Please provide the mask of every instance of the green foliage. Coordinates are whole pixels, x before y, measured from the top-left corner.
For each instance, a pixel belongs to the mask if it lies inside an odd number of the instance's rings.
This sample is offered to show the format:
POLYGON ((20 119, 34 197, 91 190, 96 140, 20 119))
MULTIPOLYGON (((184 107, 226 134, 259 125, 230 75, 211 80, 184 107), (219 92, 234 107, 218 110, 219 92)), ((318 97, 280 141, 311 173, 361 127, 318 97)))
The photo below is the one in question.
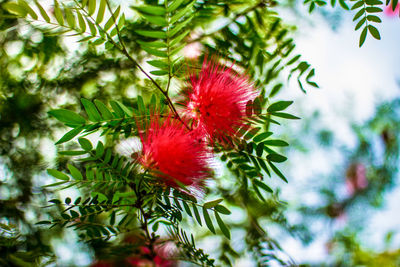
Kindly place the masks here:
MULTIPOLYGON (((266 220, 292 230, 283 215, 284 205, 278 199, 279 190, 275 189, 266 177, 276 176, 287 184, 288 180, 278 166, 287 160, 284 149, 289 144, 276 135, 273 126, 279 126, 282 119, 300 119, 286 111, 294 101, 271 101, 286 85, 285 80, 295 76, 300 89, 305 92, 310 87, 319 88, 313 80, 316 71, 295 50, 295 43, 291 34, 295 29, 282 19, 269 1, 197 1, 193 0, 149 1, 133 6, 134 16, 126 19, 122 7, 109 0, 55 1, 51 4, 52 12, 37 1, 8 1, 1 5, 11 23, 5 26, 8 32, 18 27, 17 17, 30 24, 33 32, 41 31, 47 34, 38 48, 28 38, 23 46, 34 46, 23 52, 33 58, 39 49, 37 64, 31 71, 40 78, 30 83, 31 73, 25 73, 23 79, 12 78, 12 67, 21 63, 12 62, 0 72, 1 77, 11 81, 2 95, 10 104, 4 109, 8 115, 0 117, 2 136, 9 136, 17 124, 29 144, 37 138, 34 133, 47 134, 52 138, 62 129, 65 133, 56 143, 58 147, 57 167, 47 169, 47 174, 55 180, 41 187, 43 198, 54 192, 47 216, 39 216, 35 231, 74 229, 82 240, 97 251, 96 241, 105 246, 120 237, 136 231, 144 240, 143 244, 155 255, 157 246, 165 238, 174 243, 177 249, 176 258, 204 266, 221 265, 195 244, 195 235, 186 233, 198 227, 206 237, 211 235, 221 241, 221 249, 218 260, 223 264, 232 265, 232 261, 250 252, 261 267, 274 260, 283 265, 289 264, 278 256, 283 252, 278 243, 267 234, 260 222, 266 220), (170 88, 183 89, 187 78, 186 65, 196 70, 206 56, 218 55, 229 67, 233 62, 239 73, 244 69, 261 94, 247 103, 245 124, 224 144, 216 143, 210 146, 229 170, 229 187, 217 180, 215 188, 205 188, 204 195, 216 200, 199 197, 182 184, 175 187, 167 186, 161 179, 138 164, 133 150, 125 157, 117 147, 125 139, 133 138, 140 139, 142 132, 146 130, 151 116, 156 114, 162 117, 169 114, 189 128, 176 107, 181 99, 172 97, 170 88), (64 48, 59 45, 61 35, 78 35, 84 51, 73 59, 67 59, 64 48), (199 42, 206 52, 198 61, 185 62, 182 50, 186 45, 199 42), (239 253, 232 248, 230 238, 234 239, 230 229, 241 230, 247 234, 244 247, 239 253), (47 78, 45 72, 53 58, 66 58, 56 78, 47 78), (79 189, 79 197, 67 196, 61 201, 54 191, 63 190, 69 188, 79 189), (242 222, 232 222, 230 208, 240 209, 249 217, 242 222), (46 98, 36 102, 35 98, 25 92, 46 91, 46 98), (30 123, 44 117, 46 110, 49 118, 44 126, 30 123), (66 93, 67 105, 57 106, 60 101, 62 93, 66 93), (167 237, 160 237, 163 232, 160 227, 167 228, 171 234, 167 237), (108 73, 117 76, 114 80, 103 79, 108 73), (195 34, 201 28, 214 30, 195 34), (220 23, 224 17, 225 23, 215 28, 213 24, 220 23), (126 93, 133 88, 135 97, 126 93), (142 68, 142 61, 149 65, 142 68)), ((351 9, 356 11, 357 30, 362 28, 360 47, 364 42, 368 32, 377 40, 381 37, 373 23, 379 23, 380 1, 356 1, 351 9)), ((17 249, 0 259, 0 263, 28 266, 47 257, 54 261, 49 249, 28 252, 17 249)), ((23 153, 36 153, 30 162, 13 157, 12 163, 18 162, 19 176, 32 179, 32 173, 25 172, 26 165, 46 166, 40 162, 39 145, 26 148, 23 153)), ((13 248, 21 246, 17 235, 2 236, 14 227, 0 223, 2 247, 13 248)), ((4 149, 0 148, 2 155, 13 154, 14 146, 20 142, 14 136, 4 149)), ((318 6, 325 6, 325 1, 306 0, 310 13, 318 6)), ((32 184, 30 180, 19 183, 31 186, 21 192, 32 192, 32 184)), ((349 9, 344 0, 338 0, 343 9, 349 9)), ((20 223, 24 217, 15 204, 20 223)), ((20 37, 9 34, 10 42, 20 37)), ((129 256, 137 252, 131 248, 129 256)))

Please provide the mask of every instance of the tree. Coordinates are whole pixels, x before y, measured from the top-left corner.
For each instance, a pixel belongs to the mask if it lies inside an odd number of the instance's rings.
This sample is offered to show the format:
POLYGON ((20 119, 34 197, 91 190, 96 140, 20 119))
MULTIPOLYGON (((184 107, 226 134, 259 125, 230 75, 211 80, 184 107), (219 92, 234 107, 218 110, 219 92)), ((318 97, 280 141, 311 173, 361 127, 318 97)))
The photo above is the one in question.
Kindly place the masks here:
MULTIPOLYGON (((53 2, 50 9, 42 3, 25 1, 7 2, 1 5, 8 14, 2 22, 2 28, 8 29, 2 40, 11 46, 22 39, 23 47, 14 57, 3 51, 4 69, 1 74, 7 82, 2 85, 5 118, 1 117, 4 131, 2 142, 8 146, 1 154, 7 156, 6 167, 17 177, 23 192, 18 199, 8 200, 2 213, 14 223, 33 227, 20 243, 10 224, 1 224, 4 231, 4 265, 23 265, 32 260, 36 263, 53 260, 48 242, 42 235, 47 226, 58 231, 70 226, 96 253, 97 264, 118 264, 132 265, 151 262, 163 266, 173 265, 178 260, 204 265, 227 265, 247 252, 251 252, 260 266, 274 260, 282 264, 294 264, 289 256, 283 255, 279 245, 259 223, 264 220, 273 221, 292 233, 299 230, 287 223, 283 205, 265 177, 270 176, 289 182, 277 165, 287 159, 280 151, 289 143, 273 136, 274 126, 286 119, 299 119, 285 111, 293 102, 272 100, 285 85, 283 78, 290 78, 295 75, 301 90, 319 86, 313 81, 315 70, 295 52, 295 44, 290 35, 294 30, 274 11, 277 3, 272 1, 146 1, 129 9, 107 0, 74 1, 53 2), (42 172, 44 168, 26 168, 40 163, 42 155, 34 138, 54 137, 61 128, 65 133, 56 142, 58 150, 57 166, 46 170, 56 180, 40 189, 44 196, 53 194, 53 189, 79 188, 79 196, 73 199, 69 196, 60 201, 56 195, 47 198, 51 204, 44 214, 36 207, 40 220, 35 227, 25 217, 18 207, 20 203, 28 205, 38 198, 44 206, 44 198, 32 196, 33 174, 42 172), (200 237, 189 234, 197 226, 205 237, 215 233, 219 241, 218 258, 214 260, 196 244, 200 237), (231 230, 246 232, 245 246, 236 252, 230 244, 231 230), (118 148, 124 140, 141 143, 141 151, 128 146, 129 155, 123 155, 118 148), (229 220, 230 210, 238 208, 246 215, 246 221, 229 220), (185 49, 202 47, 201 56, 193 59, 184 58, 185 49), (211 160, 221 161, 224 175, 217 177, 209 164, 211 160), (60 37, 68 35, 79 36, 77 49, 68 49, 72 39, 60 37), (24 56, 35 63, 33 68, 25 70, 17 65, 24 65, 24 56), (18 137, 29 144, 19 151, 18 137), (46 112, 58 121, 48 118, 37 121, 36 116, 44 118, 46 112), (223 25, 212 27, 222 19, 226 19, 223 25), (18 76, 15 69, 23 70, 18 76)), ((357 30, 361 28, 360 47, 369 33, 378 40, 380 35, 373 23, 379 23, 380 1, 357 1, 351 8, 359 10, 354 18, 357 30)), ((305 1, 311 13, 316 6, 326 5, 325 1, 305 1)), ((342 8, 349 9, 345 1, 338 1, 342 8)))

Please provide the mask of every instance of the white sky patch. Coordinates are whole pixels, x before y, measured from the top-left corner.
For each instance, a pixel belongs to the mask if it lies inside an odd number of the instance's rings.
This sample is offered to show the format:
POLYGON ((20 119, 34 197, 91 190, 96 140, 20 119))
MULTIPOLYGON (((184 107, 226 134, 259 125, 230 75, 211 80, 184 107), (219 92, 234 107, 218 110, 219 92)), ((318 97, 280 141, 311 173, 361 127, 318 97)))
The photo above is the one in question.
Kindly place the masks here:
MULTIPOLYGON (((316 11, 312 16, 313 25, 307 24, 303 21, 297 23, 300 29, 296 41, 296 52, 302 54, 302 59, 307 61, 317 71, 314 79, 319 85, 321 89, 314 89, 309 86, 305 96, 300 90, 293 76, 290 86, 277 97, 287 100, 296 100, 291 109, 292 114, 305 118, 317 110, 320 114, 318 129, 326 128, 333 131, 335 142, 354 149, 358 141, 351 128, 352 123, 360 125, 372 117, 378 104, 400 96, 398 80, 400 80, 400 37, 399 33, 400 19, 387 18, 382 14, 383 23, 378 26, 383 40, 378 41, 369 36, 361 49, 357 46, 360 33, 353 30, 355 26, 351 15, 346 12, 342 24, 336 32, 332 31, 329 23, 316 11)), ((316 195, 297 196, 303 187, 322 173, 332 171, 332 167, 340 160, 340 155, 334 155, 317 148, 312 148, 308 154, 292 151, 289 157, 293 172, 287 174, 291 179, 289 184, 282 187, 282 195, 285 200, 291 200, 295 203, 301 199, 309 204, 316 201, 320 201, 316 195)), ((400 219, 398 211, 399 190, 386 196, 387 204, 384 209, 373 214, 370 225, 366 230, 363 236, 368 247, 376 249, 383 248, 384 235, 391 230, 399 230, 398 223, 400 219)), ((303 246, 299 241, 289 239, 281 243, 283 247, 298 263, 307 262, 323 262, 327 255, 325 246, 331 235, 327 234, 319 237, 307 247, 303 246)), ((393 238, 399 242, 399 234, 393 238)))

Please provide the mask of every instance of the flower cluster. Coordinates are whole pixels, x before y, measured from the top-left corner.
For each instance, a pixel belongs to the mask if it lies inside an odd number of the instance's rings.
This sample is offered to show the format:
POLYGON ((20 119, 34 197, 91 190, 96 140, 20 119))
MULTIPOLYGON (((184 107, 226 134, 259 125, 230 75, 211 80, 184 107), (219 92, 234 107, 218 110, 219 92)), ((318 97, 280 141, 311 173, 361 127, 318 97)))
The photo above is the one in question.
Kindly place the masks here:
POLYGON ((159 116, 151 116, 150 125, 141 138, 143 148, 139 160, 143 167, 150 171, 163 180, 166 185, 173 186, 180 184, 200 186, 209 175, 210 171, 208 164, 210 157, 210 150, 207 145, 213 145, 217 142, 223 144, 229 144, 229 140, 234 136, 238 129, 246 123, 246 105, 249 100, 253 100, 257 95, 253 85, 246 76, 242 76, 235 73, 232 67, 228 68, 212 61, 205 60, 199 73, 190 75, 188 82, 188 89, 184 92, 185 100, 184 99, 183 121, 177 120, 171 115, 162 122, 159 116))

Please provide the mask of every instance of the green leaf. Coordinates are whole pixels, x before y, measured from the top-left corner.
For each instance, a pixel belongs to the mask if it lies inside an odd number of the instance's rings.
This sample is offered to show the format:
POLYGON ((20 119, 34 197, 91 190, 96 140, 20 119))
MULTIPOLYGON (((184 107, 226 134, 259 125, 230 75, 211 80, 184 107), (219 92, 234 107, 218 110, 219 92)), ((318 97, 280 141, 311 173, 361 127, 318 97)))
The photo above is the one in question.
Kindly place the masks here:
POLYGON ((356 30, 360 29, 362 25, 366 22, 366 18, 364 16, 357 24, 355 28, 355 30, 356 30))
POLYGON ((18 0, 18 4, 34 19, 37 20, 38 18, 37 14, 35 12, 27 3, 22 0, 18 0))
POLYGON ((44 188, 58 186, 66 183, 69 181, 61 181, 63 182, 59 182, 51 184, 49 184, 41 187, 43 187, 44 188))
POLYGON ((186 7, 182 9, 170 18, 170 24, 176 24, 174 23, 185 16, 185 15, 193 13, 192 12, 191 10, 196 1, 192 1, 190 4, 186 5, 186 7))
POLYGON ((358 8, 364 5, 364 1, 360 1, 356 2, 352 7, 351 10, 357 9, 358 8))
POLYGON ((83 105, 85 109, 89 119, 90 120, 94 122, 97 122, 102 120, 102 118, 100 114, 96 108, 96 106, 90 101, 86 99, 82 98, 81 97, 81 102, 83 105))
POLYGON ((78 205, 81 201, 81 199, 83 198, 79 197, 74 201, 74 205, 78 205))
POLYGON ((71 202, 71 198, 69 197, 68 196, 65 200, 65 204, 69 205, 71 202))
POLYGON ((79 138, 78 141, 82 148, 86 151, 91 151, 93 147, 91 143, 88 139, 84 138, 79 138))
POLYGON ((176 10, 182 3, 185 0, 174 0, 167 8, 167 12, 172 12, 176 10))
POLYGON ((213 208, 214 207, 223 201, 223 199, 218 199, 216 200, 210 201, 203 204, 203 207, 207 209, 213 208))
POLYGON ((202 223, 200 215, 196 205, 193 203, 192 202, 192 206, 195 216, 196 219, 199 224, 202 225, 202 223))
POLYGON ((74 156, 83 155, 87 153, 86 151, 61 151, 60 150, 59 155, 74 156))
POLYGON ((131 8, 135 9, 136 10, 141 13, 146 13, 152 15, 165 15, 166 11, 164 7, 158 6, 148 6, 142 5, 144 6, 132 6, 131 8))
POLYGON ((364 15, 365 11, 365 9, 363 8, 359 10, 353 18, 353 21, 355 21, 363 15, 364 15))
POLYGON ((162 69, 167 69, 169 68, 169 64, 163 61, 159 60, 150 60, 152 61, 147 61, 147 63, 155 67, 162 69))
POLYGON ((257 160, 261 168, 265 171, 268 176, 271 176, 270 172, 264 160, 260 158, 257 158, 257 160))
POLYGON ((271 115, 287 119, 300 119, 300 118, 290 114, 281 112, 273 112, 275 113, 271 113, 271 115))
POLYGON ((95 104, 97 108, 100 112, 102 116, 105 120, 110 120, 114 118, 111 112, 107 107, 105 104, 98 100, 94 100, 94 104, 95 104))
POLYGON ((166 52, 151 48, 143 46, 142 45, 142 49, 148 53, 155 56, 160 57, 168 58, 168 54, 166 52))
POLYGON ((163 76, 168 74, 170 72, 163 70, 154 70, 156 71, 151 71, 150 73, 157 76, 163 76))
POLYGON ((182 199, 182 203, 185 210, 187 214, 191 217, 193 216, 191 212, 190 208, 187 203, 183 200, 182 199))
POLYGON ((99 25, 102 22, 104 17, 106 5, 106 0, 100 0, 100 3, 96 19, 96 21, 99 25))
POLYGON ((86 18, 87 23, 89 27, 90 32, 93 37, 96 37, 97 33, 97 30, 95 26, 90 20, 86 18))
POLYGON ((217 211, 214 211, 215 217, 220 229, 225 236, 226 237, 229 239, 230 239, 230 232, 229 230, 219 215, 217 211))
POLYGON ((133 30, 138 34, 146 37, 157 38, 161 38, 163 39, 167 37, 166 33, 162 31, 148 30, 133 30))
POLYGON ((267 156, 267 160, 270 161, 274 162, 278 162, 278 163, 286 161, 287 159, 286 157, 279 154, 270 154, 268 155, 267 156))
POLYGON ((360 48, 364 43, 366 39, 367 33, 367 27, 364 27, 360 36, 359 45, 360 48))
POLYGON ((253 107, 252 109, 253 103, 253 101, 251 100, 249 100, 246 105, 246 115, 247 117, 251 117, 252 115, 253 107))
POLYGON ((179 23, 180 24, 176 24, 174 28, 168 32, 167 31, 168 37, 172 37, 185 27, 193 18, 195 16, 193 15, 191 16, 184 21, 179 23))
POLYGON ((264 148, 264 144, 265 143, 261 142, 256 146, 256 155, 259 157, 261 157, 263 153, 264 148))
POLYGON ((118 104, 117 102, 112 100, 111 102, 110 100, 110 104, 112 108, 116 114, 119 118, 123 118, 125 115, 124 111, 122 109, 118 104))
POLYGON ((368 13, 378 13, 384 11, 380 8, 376 7, 367 7, 366 10, 368 13))
POLYGON ((268 186, 264 183, 256 179, 252 181, 254 182, 253 183, 258 187, 261 188, 266 191, 270 193, 273 193, 273 190, 268 186))
POLYGON ((82 33, 86 31, 86 24, 84 19, 82 15, 79 11, 76 11, 78 17, 79 27, 82 33))
POLYGON ((149 15, 145 14, 141 14, 141 16, 149 22, 156 25, 161 26, 163 27, 168 25, 167 21, 166 21, 165 17, 159 16, 149 15))
POLYGON ((230 215, 231 213, 227 208, 221 205, 218 205, 213 208, 220 213, 227 215, 230 215))
POLYGON ((66 142, 70 140, 80 133, 83 129, 83 127, 78 127, 73 129, 68 132, 55 143, 57 145, 66 142))
POLYGON ((57 110, 52 110, 48 112, 48 114, 54 117, 58 120, 67 124, 74 125, 81 125, 86 123, 86 119, 81 116, 69 110, 63 109, 55 109, 57 110))
POLYGON ((65 174, 57 170, 53 169, 47 169, 47 173, 52 176, 60 180, 69 181, 69 177, 65 174))
POLYGON ((62 12, 57 1, 55 0, 54 3, 54 15, 56 19, 59 24, 59 25, 63 26, 64 24, 64 20, 62 12))
POLYGON ((273 134, 272 132, 264 132, 259 134, 253 138, 253 141, 257 143, 264 140, 273 134))
POLYGON ((346 10, 350 10, 350 9, 346 3, 345 4, 345 0, 339 0, 339 3, 342 8, 346 10))
POLYGON ((109 19, 104 26, 104 31, 108 31, 111 27, 113 25, 117 23, 117 21, 120 11, 120 7, 119 5, 115 11, 114 11, 113 15, 111 15, 109 19))
POLYGON ((72 177, 76 180, 82 180, 83 178, 82 174, 81 173, 77 168, 70 164, 67 164, 67 168, 68 168, 70 172, 72 177))
POLYGON ((368 25, 368 29, 371 34, 375 39, 380 40, 381 38, 379 32, 377 28, 370 24, 368 25))
POLYGON ((104 146, 102 142, 100 141, 99 141, 96 147, 96 157, 99 158, 103 156, 104 152, 104 146))
POLYGON ((264 142, 265 145, 270 146, 286 146, 290 145, 286 142, 282 140, 268 140, 264 142))
POLYGON ((281 179, 287 183, 288 183, 287 179, 285 177, 275 165, 270 161, 268 161, 268 163, 272 169, 281 179))
POLYGON ((215 230, 210 217, 206 208, 203 205, 203 216, 206 224, 210 231, 215 234, 215 230))
POLYGON ((377 16, 373 15, 369 15, 365 18, 369 21, 372 21, 377 23, 381 23, 383 21, 377 16))
POLYGON ((293 103, 293 101, 280 101, 275 103, 274 103, 269 106, 267 110, 267 112, 271 113, 273 112, 280 111, 285 109, 293 103))
POLYGON ((260 115, 262 111, 261 103, 260 98, 257 97, 257 99, 256 97, 253 103, 253 110, 256 115, 260 115))
POLYGON ((75 28, 76 23, 75 18, 73 14, 70 9, 65 7, 64 9, 65 13, 66 19, 67 22, 70 27, 71 28, 75 28))
POLYGON ((89 0, 88 3, 88 11, 89 15, 93 15, 96 9, 96 1, 98 0, 89 0))
POLYGON ((35 0, 35 3, 38 8, 41 15, 45 21, 49 23, 50 22, 50 18, 47 14, 43 7, 39 4, 39 2, 35 0))
POLYGON ((22 7, 16 3, 14 2, 3 3, 2 7, 8 11, 9 13, 17 15, 21 17, 25 17, 27 15, 27 11, 22 7))
POLYGON ((175 46, 177 44, 190 33, 190 30, 187 30, 182 33, 178 35, 170 41, 170 46, 175 46))

